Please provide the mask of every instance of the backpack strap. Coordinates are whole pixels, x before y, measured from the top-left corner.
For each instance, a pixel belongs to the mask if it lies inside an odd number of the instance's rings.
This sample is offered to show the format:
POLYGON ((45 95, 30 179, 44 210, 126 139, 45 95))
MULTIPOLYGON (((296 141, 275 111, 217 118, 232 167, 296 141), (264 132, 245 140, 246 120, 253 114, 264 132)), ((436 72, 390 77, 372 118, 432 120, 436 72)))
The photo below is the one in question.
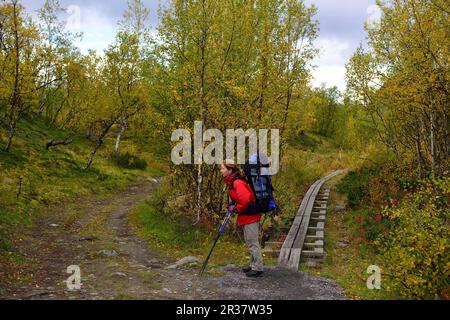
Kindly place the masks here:
POLYGON ((234 186, 235 181, 236 181, 240 180, 246 182, 244 183, 248 183, 247 180, 238 173, 232 180, 231 178, 230 184, 231 184, 229 188, 230 190, 234 190, 235 189, 234 186))

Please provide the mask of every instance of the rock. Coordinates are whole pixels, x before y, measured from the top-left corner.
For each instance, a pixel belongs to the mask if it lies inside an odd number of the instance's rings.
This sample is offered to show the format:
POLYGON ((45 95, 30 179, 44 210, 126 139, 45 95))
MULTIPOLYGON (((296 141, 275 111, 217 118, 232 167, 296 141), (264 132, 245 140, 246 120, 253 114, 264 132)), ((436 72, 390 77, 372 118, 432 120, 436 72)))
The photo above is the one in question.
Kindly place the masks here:
POLYGON ((336 241, 336 246, 340 248, 347 248, 350 244, 349 242, 345 241, 338 241, 337 243, 336 241))
POLYGON ((147 267, 155 269, 158 269, 163 268, 163 265, 161 261, 155 260, 149 260, 147 263, 147 267))
POLYGON ((47 296, 51 294, 54 294, 54 292, 44 291, 34 291, 29 294, 23 297, 26 299, 31 299, 40 296, 47 296))
POLYGON ((165 269, 176 269, 181 268, 179 267, 189 264, 198 263, 201 261, 197 258, 195 257, 185 257, 174 264, 170 266, 169 266, 165 269))
POLYGON ((312 268, 318 267, 317 266, 317 262, 315 261, 307 261, 306 263, 307 267, 312 268))
POLYGON ((89 236, 87 237, 83 237, 79 239, 80 242, 87 241, 94 242, 92 241, 96 241, 99 239, 93 236, 89 236))
POLYGON ((220 268, 220 270, 225 271, 234 271, 237 267, 236 265, 232 264, 225 266, 220 268))
POLYGON ((166 288, 164 288, 161 290, 167 293, 172 294, 172 291, 166 288))
POLYGON ((346 206, 341 206, 339 205, 335 207, 334 210, 337 213, 342 213, 346 211, 347 210, 346 206))
POLYGON ((53 228, 56 228, 60 226, 57 224, 50 224, 49 226, 53 228))
POLYGON ((122 277, 126 278, 128 276, 124 273, 120 272, 117 272, 112 275, 114 276, 122 277))
POLYGON ((102 250, 97 253, 100 255, 106 256, 113 257, 120 255, 114 250, 102 250))

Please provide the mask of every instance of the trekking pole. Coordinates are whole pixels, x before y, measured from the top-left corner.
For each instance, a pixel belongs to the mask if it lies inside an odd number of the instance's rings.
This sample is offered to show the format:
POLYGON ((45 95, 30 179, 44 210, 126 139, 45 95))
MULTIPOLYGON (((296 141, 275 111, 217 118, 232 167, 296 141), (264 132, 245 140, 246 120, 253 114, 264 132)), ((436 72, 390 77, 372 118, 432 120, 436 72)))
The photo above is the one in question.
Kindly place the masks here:
POLYGON ((233 213, 229 211, 228 210, 224 221, 220 229, 213 246, 209 254, 202 267, 200 274, 201 277, 206 269, 208 262, 217 243, 221 235, 223 234, 230 219, 232 214, 233 213))

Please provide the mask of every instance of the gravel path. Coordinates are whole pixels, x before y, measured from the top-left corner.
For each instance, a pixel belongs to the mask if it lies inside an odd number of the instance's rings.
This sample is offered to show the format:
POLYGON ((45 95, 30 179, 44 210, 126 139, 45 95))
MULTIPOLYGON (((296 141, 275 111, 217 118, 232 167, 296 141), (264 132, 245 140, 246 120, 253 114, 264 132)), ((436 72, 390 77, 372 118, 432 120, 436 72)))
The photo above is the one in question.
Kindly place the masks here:
POLYGON ((162 299, 255 300, 328 300, 345 299, 344 291, 333 281, 298 272, 293 272, 268 266, 263 277, 256 279, 247 279, 238 266, 230 266, 217 269, 210 275, 198 277, 198 268, 165 269, 176 261, 161 256, 133 233, 127 223, 127 215, 134 206, 151 195, 158 183, 154 180, 139 187, 134 187, 116 194, 109 199, 90 204, 87 213, 69 225, 63 225, 63 209, 60 213, 50 215, 36 222, 29 234, 16 244, 17 249, 32 263, 24 265, 20 271, 5 267, 8 279, 13 278, 12 274, 16 272, 30 280, 25 283, 6 282, 1 289, 0 299, 52 300, 56 299, 71 300, 147 299, 154 300, 162 299), (67 266, 76 265, 80 267, 82 283, 81 290, 68 292, 66 284, 67 266), (99 234, 80 236, 94 223, 99 234))

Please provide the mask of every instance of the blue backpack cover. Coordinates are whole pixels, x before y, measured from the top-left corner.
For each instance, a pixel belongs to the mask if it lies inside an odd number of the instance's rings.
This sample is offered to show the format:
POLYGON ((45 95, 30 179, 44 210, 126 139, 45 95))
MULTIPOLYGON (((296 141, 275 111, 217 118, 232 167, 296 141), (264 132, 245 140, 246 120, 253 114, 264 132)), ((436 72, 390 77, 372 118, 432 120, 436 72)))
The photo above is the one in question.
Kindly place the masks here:
POLYGON ((244 166, 245 175, 248 182, 256 197, 256 203, 250 210, 256 213, 268 213, 274 211, 277 207, 276 202, 273 196, 274 189, 271 182, 271 176, 269 173, 269 162, 267 157, 263 154, 253 154, 244 166))

